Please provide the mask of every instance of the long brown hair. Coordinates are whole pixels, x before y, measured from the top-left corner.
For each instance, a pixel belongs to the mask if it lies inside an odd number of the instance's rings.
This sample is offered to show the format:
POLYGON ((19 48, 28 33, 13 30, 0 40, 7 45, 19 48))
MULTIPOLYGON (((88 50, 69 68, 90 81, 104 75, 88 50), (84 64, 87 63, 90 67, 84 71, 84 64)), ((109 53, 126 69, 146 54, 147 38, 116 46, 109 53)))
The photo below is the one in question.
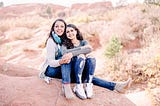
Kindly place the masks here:
POLYGON ((67 25, 65 21, 62 19, 56 19, 53 23, 48 37, 45 44, 46 45, 48 39, 51 38, 52 38, 55 43, 58 43, 53 39, 52 35, 52 31, 56 32, 54 31, 54 27, 57 21, 59 21, 63 22, 65 26, 64 31, 62 35, 61 37, 60 35, 60 37, 63 43, 65 39, 66 25, 67 25))
MULTIPOLYGON (((76 30, 77 32, 76 38, 81 41, 82 39, 83 41, 83 37, 79 29, 73 24, 69 24, 65 27, 68 28, 66 27, 70 27, 76 30)), ((67 49, 75 48, 74 47, 74 46, 70 39, 67 38, 66 33, 65 34, 65 38, 64 36, 65 39, 63 43, 63 45, 67 47, 67 49)))

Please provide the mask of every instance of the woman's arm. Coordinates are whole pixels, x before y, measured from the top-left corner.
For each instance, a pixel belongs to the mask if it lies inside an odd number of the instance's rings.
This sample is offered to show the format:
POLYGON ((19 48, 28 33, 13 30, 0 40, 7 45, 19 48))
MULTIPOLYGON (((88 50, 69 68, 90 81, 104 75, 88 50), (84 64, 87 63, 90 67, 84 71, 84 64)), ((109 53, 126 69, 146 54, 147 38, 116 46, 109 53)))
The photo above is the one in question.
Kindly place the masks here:
POLYGON ((68 53, 72 53, 74 57, 75 56, 76 56, 80 54, 87 54, 91 52, 92 52, 92 48, 89 44, 85 44, 84 46, 77 47, 72 49, 68 49, 64 46, 62 46, 62 55, 68 53))
POLYGON ((60 60, 56 60, 55 57, 57 45, 56 44, 51 38, 49 38, 46 45, 47 55, 46 53, 47 62, 50 66, 51 67, 56 67, 60 66, 59 61, 60 60))

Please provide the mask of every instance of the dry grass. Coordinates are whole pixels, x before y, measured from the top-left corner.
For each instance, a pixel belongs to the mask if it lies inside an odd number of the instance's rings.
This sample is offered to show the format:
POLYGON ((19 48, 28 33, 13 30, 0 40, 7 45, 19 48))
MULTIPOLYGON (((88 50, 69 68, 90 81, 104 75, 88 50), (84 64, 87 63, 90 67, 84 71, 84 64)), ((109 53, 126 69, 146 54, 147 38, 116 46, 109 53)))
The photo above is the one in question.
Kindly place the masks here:
POLYGON ((13 49, 14 48, 10 45, 4 44, 6 45, 0 46, 0 56, 7 56, 9 53, 10 55, 10 53, 13 49))
POLYGON ((25 28, 23 28, 18 30, 12 31, 12 35, 9 37, 13 40, 24 40, 32 38, 32 37, 34 34, 34 30, 25 28))
POLYGON ((27 17, 20 17, 8 19, 2 20, 1 19, 0 24, 1 24, 0 29, 3 33, 4 32, 13 28, 18 27, 25 27, 31 29, 35 29, 41 26, 41 22, 42 23, 47 20, 38 16, 34 16, 30 17, 29 16, 27 17))

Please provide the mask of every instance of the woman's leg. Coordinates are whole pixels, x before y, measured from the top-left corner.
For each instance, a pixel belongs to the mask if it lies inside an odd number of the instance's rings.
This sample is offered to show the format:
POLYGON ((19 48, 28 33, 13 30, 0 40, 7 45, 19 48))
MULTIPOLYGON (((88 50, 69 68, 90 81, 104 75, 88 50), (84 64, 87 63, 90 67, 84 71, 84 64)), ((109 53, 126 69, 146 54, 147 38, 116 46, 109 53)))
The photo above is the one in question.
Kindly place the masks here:
POLYGON ((75 73, 76 81, 77 84, 81 84, 82 82, 82 73, 84 69, 85 63, 85 59, 84 55, 80 55, 76 57, 75 58, 74 69, 75 73))
POLYGON ((91 86, 93 86, 92 82, 94 73, 95 71, 96 63, 96 59, 92 57, 87 57, 86 60, 85 68, 83 74, 83 80, 86 84, 85 89, 87 97, 88 98, 92 98, 93 94, 93 87, 91 86))
MULTIPOLYGON (((110 90, 115 90, 119 92, 124 92, 124 88, 125 88, 129 87, 132 81, 133 80, 129 79, 128 80, 124 82, 120 82, 114 83, 116 82, 111 82, 95 77, 93 77, 95 69, 96 63, 96 59, 94 58, 89 57, 86 59, 85 70, 83 76, 86 76, 82 78, 85 78, 84 81, 90 84, 90 83, 92 79, 92 83, 95 85, 106 88, 110 90)), ((86 92, 88 88, 89 90, 87 91, 93 91, 89 89, 89 87, 87 88, 86 86, 86 92)))
POLYGON ((95 85, 106 88, 110 90, 114 90, 114 86, 115 88, 116 83, 113 82, 109 82, 105 80, 95 77, 93 77, 92 83, 95 85))
POLYGON ((82 77, 82 73, 84 69, 85 61, 85 57, 82 53, 81 55, 74 57, 74 69, 76 81, 76 86, 74 87, 74 91, 78 97, 82 99, 86 99, 86 95, 84 89, 83 90, 82 77))
POLYGON ((70 79, 71 75, 71 70, 72 72, 71 67, 71 62, 67 64, 62 64, 61 66, 62 80, 63 85, 64 84, 71 83, 71 77, 70 79))
POLYGON ((47 82, 46 83, 50 84, 49 83, 52 77, 53 78, 60 78, 61 80, 61 73, 60 69, 61 71, 60 67, 56 67, 56 68, 48 66, 44 74, 47 76, 43 79, 47 82))
POLYGON ((62 78, 61 71, 61 67, 56 67, 56 68, 48 66, 45 72, 45 75, 52 78, 57 78, 61 79, 62 78))
POLYGON ((86 77, 82 77, 86 79, 82 79, 87 83, 91 83, 93 78, 96 66, 96 59, 94 58, 86 58, 85 70, 84 74, 85 73, 85 74, 86 75, 82 74, 86 77))
POLYGON ((117 83, 113 82, 111 82, 95 77, 93 77, 93 81, 92 81, 94 85, 95 85, 106 88, 113 91, 114 90, 115 90, 120 93, 124 93, 127 88, 129 88, 132 82, 132 80, 130 77, 127 81, 121 82, 115 82, 117 83))
POLYGON ((112 90, 114 90, 114 88, 116 84, 115 83, 106 81, 96 77, 93 77, 95 71, 96 63, 96 59, 94 58, 87 58, 86 61, 85 70, 83 75, 84 77, 82 78, 86 78, 83 80, 88 83, 91 82, 92 79, 92 83, 95 85, 106 88, 112 90))
POLYGON ((72 92, 71 85, 70 87, 71 79, 71 73, 72 69, 71 71, 72 62, 71 62, 67 64, 63 64, 61 65, 62 79, 62 90, 63 90, 66 97, 68 99, 74 98, 74 96, 72 92))

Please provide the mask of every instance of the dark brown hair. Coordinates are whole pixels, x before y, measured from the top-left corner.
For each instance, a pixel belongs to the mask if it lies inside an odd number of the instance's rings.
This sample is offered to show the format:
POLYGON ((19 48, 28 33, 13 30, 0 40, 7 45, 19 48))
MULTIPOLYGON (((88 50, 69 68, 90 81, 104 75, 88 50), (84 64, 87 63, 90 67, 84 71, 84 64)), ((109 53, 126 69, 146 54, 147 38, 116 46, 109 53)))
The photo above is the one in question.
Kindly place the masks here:
POLYGON ((63 22, 65 26, 64 31, 62 35, 61 37, 60 35, 60 37, 63 43, 65 39, 66 25, 67 25, 65 21, 62 19, 56 19, 53 23, 48 37, 45 44, 46 44, 48 39, 51 37, 56 44, 57 42, 53 39, 52 35, 52 31, 56 32, 54 31, 54 27, 57 21, 59 21, 63 22))
MULTIPOLYGON (((73 24, 69 24, 65 27, 68 28, 66 27, 70 27, 76 30, 77 32, 76 38, 79 40, 83 40, 83 37, 79 29, 73 24)), ((63 43, 63 45, 67 47, 67 49, 75 48, 74 47, 74 46, 70 39, 67 38, 66 33, 65 34, 65 38, 64 36, 65 40, 63 43)))

